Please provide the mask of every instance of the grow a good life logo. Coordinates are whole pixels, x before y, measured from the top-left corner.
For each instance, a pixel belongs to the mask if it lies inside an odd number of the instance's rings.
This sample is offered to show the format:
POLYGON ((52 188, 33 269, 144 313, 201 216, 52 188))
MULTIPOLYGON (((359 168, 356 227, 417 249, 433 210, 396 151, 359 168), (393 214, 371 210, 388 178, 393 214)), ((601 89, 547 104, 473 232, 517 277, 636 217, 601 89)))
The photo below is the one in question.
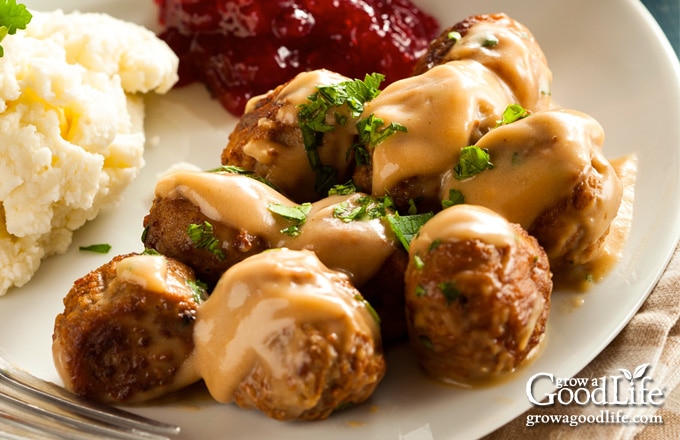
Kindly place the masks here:
POLYGON ((665 402, 665 388, 655 384, 654 379, 648 375, 650 364, 646 363, 638 366, 631 371, 624 368, 618 369, 619 374, 589 378, 585 377, 559 378, 550 373, 541 372, 531 376, 526 385, 526 396, 531 403, 538 407, 552 407, 577 405, 582 406, 591 405, 600 409, 599 414, 562 415, 548 414, 527 415, 527 426, 532 426, 537 423, 567 423, 572 426, 584 423, 653 423, 658 424, 664 422, 658 415, 639 417, 640 412, 653 413, 665 402), (638 415, 632 416, 623 411, 624 407, 633 408, 638 415))
POLYGON ((526 395, 530 402, 537 406, 549 406, 558 403, 562 405, 569 405, 573 404, 582 405, 593 404, 597 406, 613 405, 618 406, 661 406, 665 399, 664 390, 655 386, 653 378, 646 376, 650 364, 642 364, 631 372, 626 369, 619 369, 620 375, 603 376, 598 378, 556 378, 552 373, 537 373, 528 380, 526 387, 526 395), (535 392, 536 385, 542 381, 549 381, 555 390, 541 395, 535 392))

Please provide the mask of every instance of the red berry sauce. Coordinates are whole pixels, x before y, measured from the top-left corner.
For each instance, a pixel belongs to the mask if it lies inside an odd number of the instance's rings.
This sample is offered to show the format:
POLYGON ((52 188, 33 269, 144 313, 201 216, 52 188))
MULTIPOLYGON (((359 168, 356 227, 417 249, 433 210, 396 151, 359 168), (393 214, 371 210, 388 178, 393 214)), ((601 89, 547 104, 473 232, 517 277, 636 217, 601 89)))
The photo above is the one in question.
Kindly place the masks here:
POLYGON ((325 68, 352 78, 363 78, 365 74, 379 72, 386 76, 385 84, 410 75, 417 58, 425 52, 430 41, 440 33, 440 26, 436 19, 416 7, 408 0, 154 0, 159 6, 159 21, 165 27, 161 36, 180 57, 180 84, 202 81, 227 110, 236 115, 241 114, 248 99, 271 89, 287 81, 302 71, 325 68))

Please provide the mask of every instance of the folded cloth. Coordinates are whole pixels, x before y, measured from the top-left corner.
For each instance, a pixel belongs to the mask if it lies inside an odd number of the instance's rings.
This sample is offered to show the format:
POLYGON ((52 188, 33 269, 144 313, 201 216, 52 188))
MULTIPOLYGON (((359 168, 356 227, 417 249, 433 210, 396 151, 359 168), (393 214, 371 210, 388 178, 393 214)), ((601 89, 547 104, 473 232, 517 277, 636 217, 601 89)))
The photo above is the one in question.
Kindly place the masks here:
MULTIPOLYGON (((658 405, 644 404, 637 405, 599 406, 591 403, 584 405, 573 404, 569 405, 535 406, 517 418, 485 437, 485 440, 508 439, 606 439, 659 439, 680 438, 680 245, 675 251, 666 270, 642 307, 610 345, 579 373, 574 377, 591 379, 624 375, 621 369, 648 365, 644 373, 647 388, 656 388, 661 394, 654 398, 658 405), (590 414, 592 423, 579 423, 574 426, 561 422, 538 423, 531 427, 527 426, 527 417, 537 415, 559 416, 564 421, 566 416, 571 420, 585 420, 590 414), (592 419, 605 410, 611 415, 624 414, 632 419, 637 417, 638 423, 623 423, 611 417, 608 423, 592 419)), ((641 397, 643 387, 640 376, 636 376, 636 402, 649 401, 649 393, 641 397)))

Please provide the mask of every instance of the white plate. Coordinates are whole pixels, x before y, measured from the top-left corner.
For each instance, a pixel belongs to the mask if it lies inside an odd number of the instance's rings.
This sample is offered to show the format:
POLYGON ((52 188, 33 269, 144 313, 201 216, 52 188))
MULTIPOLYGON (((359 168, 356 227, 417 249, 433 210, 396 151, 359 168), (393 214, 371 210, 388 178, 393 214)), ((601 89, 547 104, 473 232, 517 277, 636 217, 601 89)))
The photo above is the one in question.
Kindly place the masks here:
MULTIPOLYGON (((421 0, 416 2, 439 18, 445 27, 471 14, 504 11, 528 26, 542 45, 554 74, 554 98, 565 106, 587 112, 599 120, 607 132, 606 155, 611 158, 633 153, 639 154, 639 171, 633 227, 624 257, 609 277, 585 296, 582 307, 572 308, 573 294, 558 291, 549 321, 549 341, 540 359, 506 383, 485 389, 463 391, 438 385, 424 379, 406 347, 388 353, 389 370, 384 382, 368 404, 331 416, 327 421, 308 423, 281 423, 231 405, 217 405, 209 399, 189 399, 135 410, 182 426, 184 439, 243 438, 321 438, 430 439, 476 438, 506 423, 530 407, 524 391, 527 378, 536 372, 550 372, 561 378, 573 376, 593 359, 616 335, 640 307, 663 270, 680 235, 680 68, 671 47, 647 11, 636 0, 574 0, 569 2, 466 0, 421 0)), ((191 161, 206 169, 215 166, 234 121, 197 85, 148 100, 147 138, 159 140, 146 150, 147 166, 126 193, 124 204, 116 211, 106 213, 77 232, 69 252, 46 260, 31 283, 0 298, 0 345, 18 365, 49 380, 60 382, 51 360, 51 337, 54 318, 62 309, 62 299, 75 279, 110 259, 112 255, 141 249, 142 217, 147 213, 157 173, 178 161, 191 161), (112 243, 113 249, 109 255, 83 255, 76 247, 97 242, 112 243)), ((157 29, 153 0, 59 0, 58 6, 66 10, 101 11, 157 29)), ((32 8, 46 10, 58 7, 53 0, 25 1, 32 8)))

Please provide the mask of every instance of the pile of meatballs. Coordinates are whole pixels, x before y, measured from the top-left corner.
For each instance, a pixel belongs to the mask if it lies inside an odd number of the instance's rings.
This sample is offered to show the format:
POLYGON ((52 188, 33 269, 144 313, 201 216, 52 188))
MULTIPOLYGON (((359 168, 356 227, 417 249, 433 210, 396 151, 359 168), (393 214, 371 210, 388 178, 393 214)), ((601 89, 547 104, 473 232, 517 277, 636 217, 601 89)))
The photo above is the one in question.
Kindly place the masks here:
POLYGON ((418 62, 412 76, 393 82, 365 103, 360 115, 342 104, 328 110, 312 156, 300 125, 299 111, 321 87, 351 80, 327 69, 303 73, 266 94, 251 99, 221 155, 221 165, 212 171, 178 170, 157 181, 154 201, 144 220, 143 252, 120 256, 76 281, 64 300, 65 310, 56 317, 53 339, 54 362, 66 386, 75 393, 106 402, 127 403, 147 401, 202 380, 215 400, 258 410, 277 420, 325 419, 335 410, 368 400, 386 372, 384 348, 408 340, 425 374, 442 381, 469 386, 498 380, 531 361, 544 339, 554 279, 596 272, 625 187, 602 152, 603 128, 590 116, 552 104, 552 76, 541 48, 526 27, 504 14, 472 16, 445 30, 418 62), (362 146, 368 157, 357 157, 360 121, 369 117, 404 127, 374 144, 362 146), (472 146, 487 156, 482 169, 461 174, 463 150, 472 146), (343 185, 319 189, 319 163, 343 185), (394 227, 395 220, 417 225, 407 233, 394 227), (506 120, 509 108, 522 109, 520 117, 506 120))

